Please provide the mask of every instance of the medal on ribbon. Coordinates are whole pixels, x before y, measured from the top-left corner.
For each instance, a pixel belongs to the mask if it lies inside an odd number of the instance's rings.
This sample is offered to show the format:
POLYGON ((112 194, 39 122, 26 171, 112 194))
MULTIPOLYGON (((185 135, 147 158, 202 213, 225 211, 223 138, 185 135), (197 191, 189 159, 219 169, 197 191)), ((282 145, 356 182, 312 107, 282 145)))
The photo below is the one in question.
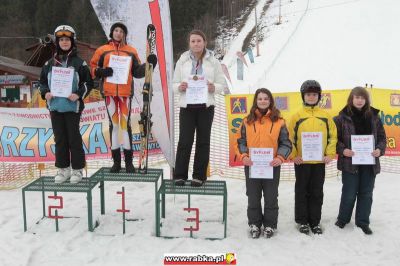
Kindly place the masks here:
POLYGON ((195 75, 193 76, 193 80, 196 81, 198 80, 197 72, 200 66, 200 62, 198 59, 195 69, 195 75))

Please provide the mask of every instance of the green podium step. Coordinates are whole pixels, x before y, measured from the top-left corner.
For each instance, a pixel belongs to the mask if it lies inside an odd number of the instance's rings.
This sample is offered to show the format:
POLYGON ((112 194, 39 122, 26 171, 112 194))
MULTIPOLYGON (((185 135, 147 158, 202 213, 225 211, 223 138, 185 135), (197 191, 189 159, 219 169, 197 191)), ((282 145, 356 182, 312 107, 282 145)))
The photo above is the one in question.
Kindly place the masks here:
POLYGON ((111 181, 134 182, 158 182, 159 179, 162 178, 163 174, 163 170, 161 169, 147 169, 147 173, 146 174, 136 173, 126 173, 126 171, 123 167, 119 173, 110 173, 110 168, 108 167, 104 167, 102 168, 101 168, 91 176, 91 179, 94 179, 98 181, 111 181))
POLYGON ((176 186, 172 180, 165 180, 163 181, 158 193, 167 194, 185 194, 208 195, 213 195, 226 196, 227 191, 226 189, 226 185, 225 181, 207 181, 200 187, 192 187, 190 184, 190 180, 185 182, 185 186, 176 186))
MULTIPOLYGON (((156 195, 156 236, 160 237, 161 218, 165 218, 165 203, 166 205, 165 196, 167 194, 184 194, 188 195, 188 208, 190 208, 190 195, 200 195, 219 196, 223 196, 223 213, 224 233, 224 238, 226 238, 227 222, 227 189, 225 181, 218 181, 214 180, 206 181, 202 186, 198 187, 193 187, 190 185, 190 181, 186 181, 184 186, 176 186, 173 180, 163 180, 161 185, 156 195)), ((192 231, 191 234, 192 237, 192 231)))
POLYGON ((158 187, 158 182, 160 178, 163 179, 163 169, 156 169, 148 168, 146 173, 126 173, 126 171, 123 167, 119 173, 110 173, 110 168, 108 167, 101 168, 91 176, 91 180, 93 180, 96 182, 100 182, 100 192, 101 210, 101 214, 104 215, 105 213, 105 182, 111 182, 109 181, 118 182, 147 182, 154 183, 155 188, 154 191, 154 196, 156 200, 156 196, 158 187))
MULTIPOLYGON (((45 192, 53 192, 55 196, 59 192, 85 193, 87 194, 88 223, 88 230, 93 232, 94 228, 92 214, 92 189, 97 185, 98 181, 87 178, 83 178, 81 182, 72 185, 69 181, 59 184, 54 183, 54 176, 43 176, 38 179, 34 181, 22 188, 23 211, 24 227, 24 231, 27 231, 27 223, 26 219, 27 213, 26 209, 25 192, 31 191, 42 192, 42 197, 43 217, 46 217, 45 198, 45 192)), ((56 221, 56 230, 58 230, 58 218, 56 221)))

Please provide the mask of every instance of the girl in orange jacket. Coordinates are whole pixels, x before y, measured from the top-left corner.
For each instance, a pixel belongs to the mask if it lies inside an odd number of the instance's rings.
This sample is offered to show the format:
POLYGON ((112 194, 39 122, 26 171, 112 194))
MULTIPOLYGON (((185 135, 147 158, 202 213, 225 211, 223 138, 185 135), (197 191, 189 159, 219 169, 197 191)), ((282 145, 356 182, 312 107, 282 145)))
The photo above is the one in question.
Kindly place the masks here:
MULTIPOLYGON (((110 36, 110 41, 97 49, 90 62, 93 77, 101 78, 100 89, 105 97, 105 102, 110 124, 110 139, 112 156, 114 163, 109 172, 118 173, 121 169, 121 159, 119 137, 119 131, 122 130, 123 141, 122 145, 124 150, 126 173, 133 173, 135 170, 132 161, 133 154, 132 147, 132 134, 130 117, 131 115, 131 104, 133 93, 133 77, 138 78, 143 78, 145 74, 145 64, 141 64, 137 51, 135 48, 127 44, 127 27, 122 23, 118 22, 111 25, 110 36), (129 66, 127 77, 113 77, 115 73, 111 65, 119 61, 124 63, 129 66)), ((146 58, 155 67, 157 63, 157 58, 154 54, 146 58)))
POLYGON ((264 88, 256 90, 252 107, 249 114, 243 121, 240 129, 237 134, 237 141, 236 154, 245 166, 246 186, 246 194, 248 197, 248 207, 247 209, 248 223, 250 227, 250 233, 253 238, 258 238, 261 233, 261 226, 264 225, 264 236, 268 238, 272 237, 277 227, 278 209, 278 188, 280 176, 280 166, 291 153, 292 145, 289 139, 289 135, 283 118, 281 117, 280 112, 275 106, 273 97, 270 91, 264 88), (273 148, 273 160, 269 163, 273 168, 273 178, 252 178, 250 175, 250 168, 253 164, 250 154, 250 148, 273 148), (261 203, 262 193, 264 194, 264 213, 262 213, 261 203))

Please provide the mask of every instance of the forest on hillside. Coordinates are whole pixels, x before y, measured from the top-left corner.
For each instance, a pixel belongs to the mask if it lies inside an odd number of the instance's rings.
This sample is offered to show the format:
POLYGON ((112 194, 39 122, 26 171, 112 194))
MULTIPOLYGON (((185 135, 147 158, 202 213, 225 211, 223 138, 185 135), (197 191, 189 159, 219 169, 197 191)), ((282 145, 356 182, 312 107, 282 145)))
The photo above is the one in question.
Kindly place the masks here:
MULTIPOLYGON (((65 1, 43 0, 1 0, 0 17, 0 55, 18 59, 25 61, 29 54, 24 50, 29 46, 35 43, 49 33, 52 33, 56 26, 63 24, 68 24, 74 27, 77 32, 77 38, 82 41, 95 45, 99 45, 103 43, 107 40, 89 0, 75 0, 65 1)), ((174 53, 175 60, 187 47, 187 33, 194 28, 203 30, 209 38, 209 47, 214 50, 214 39, 218 33, 217 22, 225 21, 225 25, 233 25, 233 22, 246 7, 254 4, 257 0, 198 0, 194 1, 182 0, 170 0, 171 20, 173 37, 174 53)))

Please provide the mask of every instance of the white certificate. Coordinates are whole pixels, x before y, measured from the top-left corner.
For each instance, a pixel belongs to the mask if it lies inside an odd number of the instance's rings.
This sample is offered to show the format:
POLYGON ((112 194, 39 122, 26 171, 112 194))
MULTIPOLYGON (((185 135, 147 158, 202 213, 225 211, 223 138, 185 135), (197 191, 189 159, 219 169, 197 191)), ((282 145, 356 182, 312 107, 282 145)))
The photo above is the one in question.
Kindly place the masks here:
POLYGON ((74 74, 75 70, 73 68, 53 67, 52 66, 52 71, 50 85, 50 90, 52 95, 58 97, 64 97, 66 98, 70 96, 72 92, 72 86, 74 74))
POLYGON ((374 136, 372 135, 351 135, 351 150, 355 153, 352 157, 352 164, 357 165, 374 165, 375 163, 375 159, 372 155, 371 153, 373 152, 374 148, 374 136))
POLYGON ((323 154, 322 147, 322 132, 302 132, 301 138, 302 146, 302 160, 305 161, 322 161, 323 154))
POLYGON ((208 95, 208 91, 207 80, 204 76, 198 75, 193 76, 189 77, 188 82, 188 87, 186 90, 186 103, 189 104, 203 104, 207 102, 208 95))
POLYGON ((109 62, 108 67, 111 67, 113 70, 113 75, 109 77, 107 77, 107 82, 115 84, 127 84, 131 62, 131 57, 127 56, 123 56, 111 55, 110 58, 109 62))
POLYGON ((273 148, 250 148, 250 157, 253 164, 250 168, 250 178, 265 179, 273 179, 273 168, 274 167, 270 166, 270 163, 273 159, 273 148))

